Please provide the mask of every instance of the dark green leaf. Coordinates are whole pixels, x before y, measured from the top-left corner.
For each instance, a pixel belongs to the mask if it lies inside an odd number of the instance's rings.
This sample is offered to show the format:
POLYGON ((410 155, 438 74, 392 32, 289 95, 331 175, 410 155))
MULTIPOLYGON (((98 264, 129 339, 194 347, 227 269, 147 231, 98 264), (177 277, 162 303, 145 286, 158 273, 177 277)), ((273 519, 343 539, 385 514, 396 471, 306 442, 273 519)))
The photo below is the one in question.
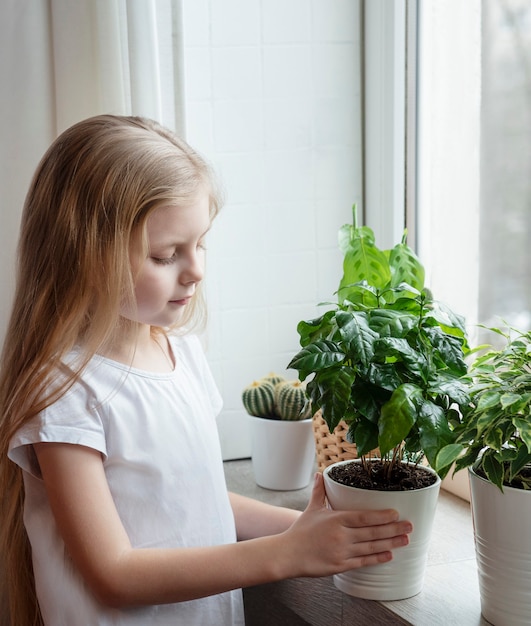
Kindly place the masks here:
POLYGON ((437 360, 439 366, 448 368, 455 376, 463 376, 467 371, 467 367, 464 358, 461 339, 444 333, 439 327, 424 327, 424 332, 428 338, 429 344, 431 344, 431 350, 432 358, 437 360))
POLYGON ((406 339, 390 337, 384 337, 377 341, 375 345, 375 357, 389 360, 389 356, 393 356, 405 364, 410 373, 414 376, 423 380, 427 377, 426 368, 427 364, 426 359, 423 354, 415 350, 411 347, 406 339))
POLYGON ((528 449, 526 445, 521 445, 519 448, 518 453, 515 459, 511 461, 510 466, 510 470, 509 477, 512 481, 524 467, 531 463, 531 453, 528 449))
POLYGON ((309 343, 318 339, 323 339, 328 337, 333 327, 332 321, 336 312, 332 310, 319 317, 312 320, 299 322, 297 326, 297 331, 300 336, 300 343, 302 347, 308 345, 309 343))
POLYGON ((357 452, 359 456, 367 454, 378 447, 378 426, 364 419, 360 419, 356 424, 353 424, 354 429, 353 440, 356 444, 357 448, 357 452))
POLYGON ((421 444, 427 458, 431 466, 436 467, 436 458, 440 449, 449 444, 453 443, 454 437, 448 426, 445 411, 439 406, 429 401, 421 401, 420 407, 418 408, 417 425, 419 429, 421 444))
POLYGON ((377 424, 381 413, 381 408, 389 399, 392 393, 366 382, 356 380, 352 386, 351 397, 351 405, 355 407, 356 411, 370 421, 377 424))
POLYGON ((353 312, 339 311, 336 315, 336 319, 343 342, 346 346, 346 351, 349 359, 354 363, 360 363, 363 368, 366 368, 373 357, 374 353, 374 342, 379 336, 369 327, 365 313, 359 312, 353 312))
POLYGON ((308 383, 307 388, 308 393, 311 399, 314 410, 322 408, 323 419, 327 422, 330 432, 333 432, 337 425, 344 417, 349 404, 351 387, 355 377, 355 373, 353 369, 346 366, 319 371, 312 380, 308 383))
POLYGON ((306 379, 310 373, 317 372, 341 363, 345 357, 344 353, 334 342, 326 340, 319 340, 308 345, 296 354, 288 365, 288 368, 299 370, 299 376, 301 380, 306 379))
POLYGON ((475 443, 468 448, 464 448, 467 450, 465 454, 457 459, 455 465, 456 471, 472 466, 476 463, 477 460, 483 449, 483 445, 475 443))
POLYGON ((487 477, 491 482, 497 486, 503 491, 502 482, 503 484, 503 468, 499 461, 495 458, 494 454, 491 454, 490 451, 486 451, 483 455, 481 465, 487 477))
POLYGON ((369 323, 371 328, 383 337, 389 337, 404 338, 418 323, 418 317, 413 313, 389 309, 376 309, 370 312, 369 323))
POLYGON ((441 374, 435 381, 430 381, 429 392, 433 394, 439 394, 448 396, 451 402, 455 402, 459 405, 466 405, 470 400, 470 396, 466 387, 461 380, 446 376, 441 374))
POLYGON ((531 424, 528 418, 524 418, 516 417, 512 419, 513 426, 517 429, 522 440, 529 451, 531 452, 531 424))
POLYGON ((370 367, 367 373, 368 380, 377 387, 380 387, 391 392, 405 382, 404 377, 400 375, 400 371, 396 363, 382 363, 384 364, 373 363, 370 367))

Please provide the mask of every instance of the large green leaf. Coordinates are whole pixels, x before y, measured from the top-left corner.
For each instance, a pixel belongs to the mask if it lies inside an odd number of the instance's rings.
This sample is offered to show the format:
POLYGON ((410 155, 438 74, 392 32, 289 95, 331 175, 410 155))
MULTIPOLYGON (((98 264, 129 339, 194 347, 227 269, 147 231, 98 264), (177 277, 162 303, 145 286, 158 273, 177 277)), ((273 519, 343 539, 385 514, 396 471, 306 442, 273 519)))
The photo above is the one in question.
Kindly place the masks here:
POLYGON ((311 373, 320 371, 341 363, 345 357, 344 353, 334 342, 327 340, 319 340, 306 346, 295 355, 288 365, 288 368, 299 370, 299 378, 304 381, 311 373))
POLYGON ((429 380, 429 394, 435 395, 439 394, 448 396, 451 402, 454 402, 461 406, 466 405, 470 400, 470 396, 467 388, 462 380, 440 373, 436 380, 429 380))
POLYGON ((454 375, 459 377, 465 375, 467 371, 467 366, 464 360, 462 347, 463 343, 462 339, 447 334, 438 327, 424 327, 423 331, 431 347, 431 354, 439 369, 445 367, 454 375))
POLYGON ((433 467, 440 475, 443 468, 449 468, 461 455, 464 449, 462 444, 452 443, 443 447, 437 454, 435 464, 433 467))
POLYGON ((344 256, 343 267, 343 276, 340 282, 338 294, 340 303, 348 299, 348 293, 349 287, 362 281, 367 280, 368 284, 379 289, 384 289, 390 284, 391 274, 386 254, 376 247, 370 237, 366 236, 360 236, 360 229, 355 229, 348 248, 344 256))
POLYGON ((433 317, 434 323, 442 328, 446 333, 460 337, 465 338, 466 334, 465 318, 451 310, 447 305, 439 301, 435 302, 427 303, 426 321, 433 317))
POLYGON ((403 311, 388 309, 377 309, 370 312, 369 317, 369 321, 370 327, 383 337, 389 337, 404 338, 418 323, 418 316, 407 311, 403 311))
POLYGON ((297 326, 297 331, 300 336, 300 343, 303 348, 311 342, 321 338, 327 338, 333 327, 332 321, 336 312, 332 310, 325 313, 325 314, 312 320, 299 322, 297 326))
POLYGON ((379 447, 383 456, 402 442, 406 438, 417 419, 417 406, 422 400, 422 392, 417 386, 410 384, 404 384, 394 391, 389 401, 383 406, 379 423, 379 447))
POLYGON ((389 263, 392 275, 391 285, 395 287, 402 283, 406 283, 421 291, 424 287, 424 281, 425 275, 424 268, 420 261, 412 249, 405 243, 405 242, 395 245, 390 252, 389 263))
POLYGON ((489 391, 481 395, 478 400, 477 409, 478 412, 483 412, 490 408, 499 406, 501 394, 497 389, 493 391, 489 391))
POLYGON ((338 311, 336 315, 336 320, 344 345, 346 345, 346 353, 349 359, 355 364, 360 363, 363 368, 366 368, 373 357, 374 353, 374 343, 378 338, 378 334, 369 327, 366 314, 362 312, 356 312, 338 311))

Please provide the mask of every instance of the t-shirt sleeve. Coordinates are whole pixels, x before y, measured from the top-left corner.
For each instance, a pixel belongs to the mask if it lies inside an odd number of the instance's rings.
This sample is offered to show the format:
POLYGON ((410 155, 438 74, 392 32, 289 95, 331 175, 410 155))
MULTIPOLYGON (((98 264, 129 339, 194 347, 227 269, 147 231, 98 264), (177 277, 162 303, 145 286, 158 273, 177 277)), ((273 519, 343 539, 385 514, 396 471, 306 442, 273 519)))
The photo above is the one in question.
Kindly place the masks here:
POLYGON ((23 469, 36 477, 41 479, 41 474, 33 448, 34 443, 44 442, 64 443, 89 447, 99 451, 105 458, 106 454, 105 432, 100 414, 101 408, 95 400, 89 389, 82 382, 78 382, 61 398, 43 411, 18 430, 10 441, 8 457, 23 469))

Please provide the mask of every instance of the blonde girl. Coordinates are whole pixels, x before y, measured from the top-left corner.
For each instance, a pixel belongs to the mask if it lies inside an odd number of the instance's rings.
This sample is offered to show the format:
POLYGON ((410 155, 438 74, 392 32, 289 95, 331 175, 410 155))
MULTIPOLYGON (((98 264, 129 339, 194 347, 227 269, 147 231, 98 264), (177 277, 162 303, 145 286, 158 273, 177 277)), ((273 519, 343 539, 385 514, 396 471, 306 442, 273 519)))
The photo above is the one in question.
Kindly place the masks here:
POLYGON ((396 511, 332 512, 325 507, 322 479, 319 475, 305 513, 275 507, 226 492, 215 421, 222 404, 197 338, 190 330, 198 328, 205 314, 199 290, 204 270, 204 241, 221 204, 208 166, 187 144, 156 123, 142 118, 102 115, 80 122, 63 133, 47 151, 36 171, 24 207, 18 253, 17 290, 2 355, 0 379, 0 549, 3 584, 9 607, 5 621, 13 626, 205 624, 225 626, 243 623, 241 587, 297 576, 320 576, 389 560, 393 549, 407 543, 411 524, 399 521, 396 511))

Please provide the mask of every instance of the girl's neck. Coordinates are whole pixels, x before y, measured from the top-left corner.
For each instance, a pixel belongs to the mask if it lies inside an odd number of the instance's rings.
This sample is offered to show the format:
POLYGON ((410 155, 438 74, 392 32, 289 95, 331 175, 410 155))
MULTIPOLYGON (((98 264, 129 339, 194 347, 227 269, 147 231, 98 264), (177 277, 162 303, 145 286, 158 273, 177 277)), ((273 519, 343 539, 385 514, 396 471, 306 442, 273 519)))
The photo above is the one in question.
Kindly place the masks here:
POLYGON ((167 336, 162 332, 145 325, 126 325, 122 327, 109 345, 100 353, 105 357, 138 369, 160 373, 170 372, 175 369, 175 360, 167 336))

